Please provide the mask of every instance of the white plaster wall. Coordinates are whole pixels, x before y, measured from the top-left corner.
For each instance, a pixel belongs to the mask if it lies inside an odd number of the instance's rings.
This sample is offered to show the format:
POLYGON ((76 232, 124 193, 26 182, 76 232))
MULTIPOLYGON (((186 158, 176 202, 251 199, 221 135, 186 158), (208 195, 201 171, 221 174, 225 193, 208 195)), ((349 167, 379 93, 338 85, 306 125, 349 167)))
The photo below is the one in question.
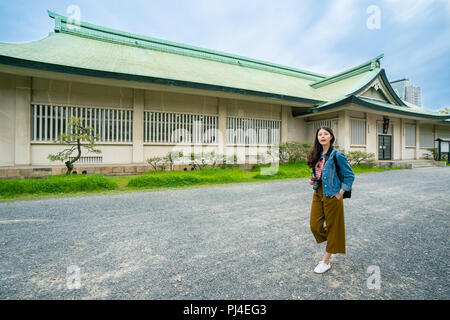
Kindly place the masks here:
POLYGON ((16 115, 15 110, 15 100, 16 96, 15 87, 15 77, 16 76, 2 73, 0 75, 0 166, 10 166, 14 165, 15 155, 15 119, 16 115))

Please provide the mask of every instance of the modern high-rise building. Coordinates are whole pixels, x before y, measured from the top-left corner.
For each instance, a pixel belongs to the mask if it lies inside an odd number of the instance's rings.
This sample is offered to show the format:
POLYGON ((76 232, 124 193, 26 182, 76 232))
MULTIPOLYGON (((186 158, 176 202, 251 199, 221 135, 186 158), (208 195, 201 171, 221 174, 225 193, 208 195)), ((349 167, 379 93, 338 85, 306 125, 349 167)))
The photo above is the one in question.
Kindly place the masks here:
POLYGON ((410 79, 402 79, 390 82, 395 91, 398 92, 400 98, 415 105, 420 106, 421 106, 421 91, 420 87, 416 87, 412 86, 409 80, 410 79))

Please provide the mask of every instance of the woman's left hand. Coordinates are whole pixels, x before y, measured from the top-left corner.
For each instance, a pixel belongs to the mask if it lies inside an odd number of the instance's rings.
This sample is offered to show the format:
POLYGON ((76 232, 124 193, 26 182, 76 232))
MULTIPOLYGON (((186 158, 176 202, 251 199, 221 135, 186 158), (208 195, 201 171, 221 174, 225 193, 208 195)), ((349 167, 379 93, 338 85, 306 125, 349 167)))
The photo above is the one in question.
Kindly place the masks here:
POLYGON ((346 190, 341 189, 339 193, 335 195, 334 196, 339 200, 342 198, 343 194, 345 191, 346 190))

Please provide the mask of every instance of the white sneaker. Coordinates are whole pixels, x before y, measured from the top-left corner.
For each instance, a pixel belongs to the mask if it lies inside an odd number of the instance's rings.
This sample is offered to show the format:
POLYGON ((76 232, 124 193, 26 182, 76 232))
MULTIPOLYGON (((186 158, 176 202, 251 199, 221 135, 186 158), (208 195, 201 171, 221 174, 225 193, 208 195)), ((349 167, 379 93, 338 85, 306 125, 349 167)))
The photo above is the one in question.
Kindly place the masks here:
POLYGON ((320 261, 318 265, 315 267, 314 272, 317 273, 323 273, 330 269, 331 267, 331 263, 326 264, 323 260, 321 261, 320 261))

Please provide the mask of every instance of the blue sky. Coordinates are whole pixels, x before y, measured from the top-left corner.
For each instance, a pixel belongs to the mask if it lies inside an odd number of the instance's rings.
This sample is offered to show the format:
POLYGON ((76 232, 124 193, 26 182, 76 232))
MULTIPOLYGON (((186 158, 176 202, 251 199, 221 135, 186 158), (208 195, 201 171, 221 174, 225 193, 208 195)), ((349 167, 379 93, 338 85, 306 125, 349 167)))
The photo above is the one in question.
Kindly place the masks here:
POLYGON ((0 42, 27 42, 41 39, 54 29, 54 20, 48 17, 47 10, 69 16, 74 12, 67 9, 72 5, 79 7, 81 21, 129 32, 249 57, 329 75, 343 71, 384 53, 381 63, 390 81, 408 77, 413 85, 422 88, 422 105, 429 110, 437 110, 450 105, 450 0, 386 0, 382 1, 348 0, 321 1, 277 0, 248 0, 244 1, 228 0, 187 0, 183 1, 163 0, 131 1, 44 1, 0 1, 0 42), (369 28, 367 22, 372 20, 375 11, 367 10, 371 5, 379 9, 379 28, 369 28))

